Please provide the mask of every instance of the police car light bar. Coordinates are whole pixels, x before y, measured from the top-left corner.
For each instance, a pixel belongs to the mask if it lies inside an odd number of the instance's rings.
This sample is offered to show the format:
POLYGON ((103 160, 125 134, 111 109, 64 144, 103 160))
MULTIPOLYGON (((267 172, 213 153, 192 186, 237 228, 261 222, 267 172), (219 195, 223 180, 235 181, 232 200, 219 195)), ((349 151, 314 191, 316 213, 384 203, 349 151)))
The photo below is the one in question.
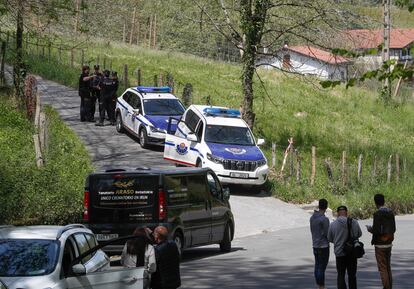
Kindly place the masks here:
POLYGON ((145 93, 171 93, 171 89, 169 86, 157 87, 137 86, 136 89, 138 92, 145 93))
POLYGON ((207 115, 212 116, 231 117, 237 118, 241 116, 240 111, 236 109, 228 109, 218 108, 208 107, 210 108, 206 108, 202 111, 207 115))

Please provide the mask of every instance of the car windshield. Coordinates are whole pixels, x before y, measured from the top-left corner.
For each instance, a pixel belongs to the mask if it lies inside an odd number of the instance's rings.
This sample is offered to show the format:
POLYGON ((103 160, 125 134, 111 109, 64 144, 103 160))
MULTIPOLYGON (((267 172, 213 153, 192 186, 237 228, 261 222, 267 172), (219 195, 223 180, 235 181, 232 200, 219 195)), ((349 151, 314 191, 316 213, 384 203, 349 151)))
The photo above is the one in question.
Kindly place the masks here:
POLYGON ((0 277, 34 276, 45 275, 51 273, 55 268, 58 255, 58 249, 59 247, 57 241, 51 240, 15 239, 7 239, 5 240, 0 240, 0 277))
POLYGON ((145 114, 150 115, 182 115, 184 112, 184 108, 183 106, 178 99, 144 99, 144 108, 145 114))
POLYGON ((208 125, 206 128, 205 137, 205 141, 215 143, 225 144, 244 145, 251 146, 255 145, 254 139, 250 131, 247 127, 218 126, 216 125, 208 125))

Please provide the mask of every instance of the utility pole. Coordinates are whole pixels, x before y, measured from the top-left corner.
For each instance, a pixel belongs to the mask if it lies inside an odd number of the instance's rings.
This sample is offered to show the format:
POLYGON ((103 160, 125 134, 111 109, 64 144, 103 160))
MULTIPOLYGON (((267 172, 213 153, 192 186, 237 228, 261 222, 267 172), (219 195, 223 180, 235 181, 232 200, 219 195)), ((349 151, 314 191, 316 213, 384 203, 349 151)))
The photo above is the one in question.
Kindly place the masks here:
MULTIPOLYGON (((389 62, 390 58, 390 37, 391 17, 390 12, 391 0, 383 0, 383 14, 384 18, 383 25, 384 25, 383 36, 384 41, 382 57, 383 63, 388 62, 389 62)), ((388 77, 384 79, 383 88, 383 97, 386 101, 390 100, 391 96, 391 84, 389 79, 388 77)), ((390 72, 390 67, 389 66, 386 70, 386 74, 390 72)))

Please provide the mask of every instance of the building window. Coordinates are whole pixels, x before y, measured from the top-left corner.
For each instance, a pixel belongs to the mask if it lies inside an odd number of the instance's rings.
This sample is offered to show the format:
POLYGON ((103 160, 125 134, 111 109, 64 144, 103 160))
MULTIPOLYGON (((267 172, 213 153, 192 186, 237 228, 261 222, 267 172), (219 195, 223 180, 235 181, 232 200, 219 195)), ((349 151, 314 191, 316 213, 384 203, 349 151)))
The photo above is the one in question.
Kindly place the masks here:
POLYGON ((290 69, 291 67, 290 56, 289 54, 285 54, 283 57, 283 68, 286 69, 290 69))

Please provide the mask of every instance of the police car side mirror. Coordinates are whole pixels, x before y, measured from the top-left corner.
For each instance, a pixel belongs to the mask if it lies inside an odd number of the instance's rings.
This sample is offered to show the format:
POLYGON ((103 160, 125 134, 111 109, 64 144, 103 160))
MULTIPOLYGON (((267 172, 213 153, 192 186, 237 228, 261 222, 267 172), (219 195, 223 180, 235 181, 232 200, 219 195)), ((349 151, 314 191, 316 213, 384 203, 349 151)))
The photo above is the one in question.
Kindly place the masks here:
POLYGON ((136 115, 140 114, 140 110, 138 107, 137 109, 133 109, 133 113, 136 115))
POLYGON ((188 141, 197 142, 198 142, 197 136, 193 133, 189 133, 186 138, 188 141))
POLYGON ((257 145, 260 146, 264 145, 265 144, 265 140, 264 139, 260 139, 260 137, 257 142, 257 145))

